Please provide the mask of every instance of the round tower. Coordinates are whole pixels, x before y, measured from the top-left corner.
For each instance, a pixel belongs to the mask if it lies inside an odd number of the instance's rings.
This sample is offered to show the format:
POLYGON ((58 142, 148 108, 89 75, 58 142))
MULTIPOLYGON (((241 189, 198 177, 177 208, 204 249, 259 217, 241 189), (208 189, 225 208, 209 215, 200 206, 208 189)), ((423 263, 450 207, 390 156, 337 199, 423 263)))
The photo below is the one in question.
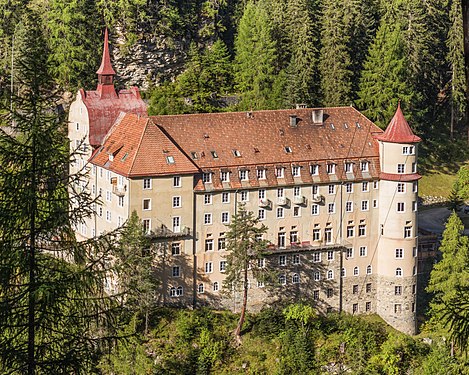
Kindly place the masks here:
POLYGON ((377 246, 377 313, 387 322, 398 330, 411 334, 416 334, 416 310, 417 252, 417 213, 418 181, 421 177, 417 172, 417 146, 421 139, 413 133, 403 114, 399 104, 397 110, 385 132, 375 136, 379 144, 380 165, 379 210, 379 238, 377 246))

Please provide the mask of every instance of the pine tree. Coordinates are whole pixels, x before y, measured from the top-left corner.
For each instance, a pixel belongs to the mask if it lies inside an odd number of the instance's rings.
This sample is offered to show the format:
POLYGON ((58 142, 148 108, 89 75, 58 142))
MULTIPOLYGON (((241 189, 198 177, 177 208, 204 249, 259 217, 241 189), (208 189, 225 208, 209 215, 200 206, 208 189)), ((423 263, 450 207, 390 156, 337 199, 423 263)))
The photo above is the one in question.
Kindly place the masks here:
POLYGON ((235 81, 238 89, 242 96, 241 104, 239 105, 240 109, 268 109, 272 107, 277 98, 272 96, 272 88, 274 84, 281 85, 279 81, 275 82, 276 78, 275 63, 277 58, 276 49, 276 44, 272 37, 272 29, 269 23, 268 15, 262 4, 256 4, 249 2, 246 6, 238 28, 238 33, 235 40, 235 48, 236 52, 235 61, 235 81))
POLYGON ((429 284, 426 290, 434 294, 433 298, 430 304, 432 318, 442 323, 448 330, 451 336, 462 351, 467 351, 469 336, 469 238, 463 234, 464 228, 463 224, 454 211, 447 221, 440 248, 442 255, 442 260, 435 265, 431 273, 429 284))
POLYGON ((266 241, 261 239, 262 235, 266 233, 267 229, 266 225, 259 225, 259 221, 252 212, 246 211, 245 205, 240 205, 238 212, 234 215, 232 220, 226 233, 226 249, 228 253, 227 260, 227 264, 226 277, 224 281, 224 289, 230 294, 237 290, 241 290, 243 295, 242 300, 243 300, 241 313, 237 327, 234 333, 237 340, 240 341, 242 327, 244 323, 247 306, 248 296, 248 274, 250 271, 255 279, 262 279, 264 269, 258 265, 258 261, 261 257, 267 246, 266 241))
POLYGON ((0 352, 0 373, 89 373, 94 365, 95 357, 114 319, 113 310, 116 305, 111 298, 105 297, 104 282, 108 271, 105 263, 111 245, 111 236, 78 244, 74 237, 74 229, 80 222, 81 217, 92 212, 89 194, 81 189, 80 176, 66 176, 70 159, 66 140, 64 119, 57 107, 57 98, 53 92, 54 83, 49 74, 48 53, 37 14, 27 14, 17 28, 17 43, 22 54, 16 59, 15 84, 12 107, 5 108, 0 120, 0 234, 0 352), (74 202, 73 209, 68 203, 74 202))

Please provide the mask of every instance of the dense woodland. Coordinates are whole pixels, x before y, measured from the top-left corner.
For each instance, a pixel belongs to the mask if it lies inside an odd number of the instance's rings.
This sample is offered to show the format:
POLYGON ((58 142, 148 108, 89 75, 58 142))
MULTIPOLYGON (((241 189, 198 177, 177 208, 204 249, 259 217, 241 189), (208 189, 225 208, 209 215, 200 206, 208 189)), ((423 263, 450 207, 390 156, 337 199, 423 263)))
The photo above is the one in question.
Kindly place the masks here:
MULTIPOLYGON (((157 305, 156 294, 158 283, 150 250, 135 214, 122 229, 79 244, 72 234, 83 216, 91 214, 94 201, 80 184, 80 176, 67 176, 67 167, 71 160, 65 134, 66 114, 59 109, 64 91, 94 86, 102 47, 102 31, 105 25, 120 39, 121 54, 131 54, 132 48, 151 36, 166 39, 166 46, 185 46, 179 51, 185 64, 174 71, 162 68, 160 76, 148 77, 152 88, 146 92, 153 113, 164 113, 283 108, 303 102, 311 106, 354 105, 383 127, 391 117, 399 99, 412 126, 425 140, 426 160, 452 160, 465 152, 454 144, 465 137, 465 94, 461 2, 446 0, 363 0, 157 1, 118 1, 0 0, 0 227, 0 372, 6 374, 229 374, 236 373, 311 374, 324 373, 381 374, 468 374, 467 354, 469 334, 469 239, 462 233, 464 226, 456 214, 450 216, 441 244, 442 260, 434 267, 427 290, 432 296, 421 335, 413 338, 396 332, 374 317, 354 317, 344 314, 319 317, 309 302, 269 307, 257 315, 247 314, 244 322, 233 313, 205 310, 167 310, 157 305), (103 288, 110 274, 119 278, 119 294, 109 296, 103 288)), ((228 243, 228 248, 245 263, 232 261, 233 279, 239 280, 249 255, 239 236, 226 236, 240 242, 228 243)), ((468 168, 461 168, 451 196, 455 208, 468 198, 468 168)), ((246 224, 246 236, 256 235, 252 224, 246 224)))
POLYGON ((53 77, 61 90, 75 90, 80 87, 95 87, 95 69, 99 64, 103 27, 108 26, 122 54, 132 61, 132 47, 150 39, 163 40, 166 48, 173 49, 183 63, 170 69, 163 66, 156 75, 144 77, 150 87, 146 95, 150 101, 152 114, 203 112, 232 110, 289 108, 299 103, 315 106, 355 106, 381 127, 386 126, 393 114, 399 99, 410 124, 424 140, 426 153, 438 156, 440 160, 460 158, 461 147, 445 147, 443 140, 466 138, 465 113, 466 104, 461 0, 266 0, 250 1, 206 0, 190 1, 162 0, 149 2, 142 0, 0 0, 0 58, 4 80, 0 84, 8 85, 8 74, 11 69, 11 50, 15 51, 13 36, 21 25, 19 21, 25 12, 37 12, 45 32, 53 77))

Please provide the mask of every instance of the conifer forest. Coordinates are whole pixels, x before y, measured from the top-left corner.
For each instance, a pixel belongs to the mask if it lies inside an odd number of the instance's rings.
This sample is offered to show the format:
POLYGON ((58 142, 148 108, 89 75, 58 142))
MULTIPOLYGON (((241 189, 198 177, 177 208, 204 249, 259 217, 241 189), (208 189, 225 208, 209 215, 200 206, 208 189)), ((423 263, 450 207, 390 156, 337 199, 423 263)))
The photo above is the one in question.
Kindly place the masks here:
MULTIPOLYGON (((210 309, 179 309, 160 306, 155 296, 159 281, 154 278, 153 253, 140 250, 149 247, 136 213, 122 227, 91 240, 77 242, 73 230, 93 211, 96 200, 73 182, 81 176, 68 176, 68 166, 76 155, 70 155, 67 137, 67 109, 79 89, 95 90, 102 55, 104 28, 109 30, 112 59, 118 87, 138 85, 152 115, 295 108, 298 104, 314 107, 353 106, 384 130, 400 104, 411 129, 421 138, 419 173, 452 173, 449 206, 456 211, 469 197, 469 168, 460 165, 467 164, 469 135, 467 67, 465 61, 464 14, 469 12, 468 0, 0 0, 0 374, 139 374, 469 374, 469 242, 462 222, 454 210, 441 237, 440 261, 433 270, 426 291, 427 302, 419 316, 419 334, 413 337, 394 330, 376 315, 363 317, 344 314, 319 315, 308 301, 266 307, 259 313, 247 312, 240 323, 235 313, 210 309), (110 274, 119 278, 122 287, 118 295, 108 295, 104 287, 110 274)), ((246 252, 240 271, 250 261, 246 252)))

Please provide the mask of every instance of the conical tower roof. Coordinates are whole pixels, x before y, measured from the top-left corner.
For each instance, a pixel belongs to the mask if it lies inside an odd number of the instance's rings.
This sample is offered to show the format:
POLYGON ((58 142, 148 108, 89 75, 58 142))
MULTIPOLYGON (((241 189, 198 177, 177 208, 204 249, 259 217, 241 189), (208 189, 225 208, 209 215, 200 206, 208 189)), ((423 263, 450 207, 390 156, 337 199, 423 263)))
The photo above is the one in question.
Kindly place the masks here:
POLYGON ((114 75, 116 74, 111 64, 110 57, 109 49, 108 34, 108 30, 106 27, 105 32, 104 45, 103 52, 102 61, 100 66, 96 73, 99 75, 114 75))
POLYGON ((417 143, 421 141, 421 138, 415 135, 411 129, 404 116, 401 109, 399 101, 398 106, 394 116, 384 132, 376 137, 376 139, 384 142, 399 143, 417 143))

